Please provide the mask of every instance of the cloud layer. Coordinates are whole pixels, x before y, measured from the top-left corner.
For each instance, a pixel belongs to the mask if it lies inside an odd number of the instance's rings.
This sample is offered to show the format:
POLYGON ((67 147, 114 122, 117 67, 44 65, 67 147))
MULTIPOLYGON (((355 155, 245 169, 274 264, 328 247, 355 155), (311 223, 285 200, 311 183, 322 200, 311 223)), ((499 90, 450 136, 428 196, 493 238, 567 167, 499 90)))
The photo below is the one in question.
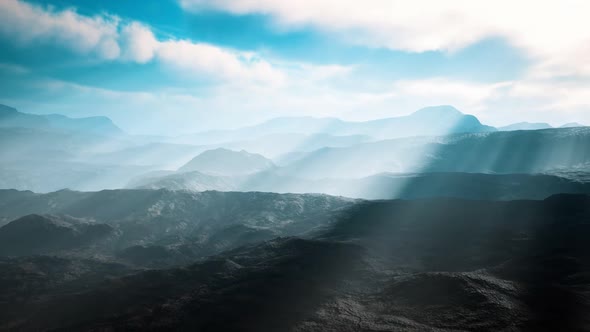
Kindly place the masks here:
POLYGON ((370 0, 364 1, 346 0, 180 0, 181 6, 190 11, 199 11, 211 9, 225 11, 235 14, 262 14, 270 16, 277 24, 290 28, 309 26, 334 33, 351 42, 412 52, 457 50, 487 38, 498 37, 504 38, 515 47, 522 49, 537 62, 536 75, 569 75, 582 72, 590 76, 590 20, 586 17, 590 10, 590 2, 583 0, 522 0, 518 1, 504 0, 489 1, 455 0, 436 1, 428 0, 370 0))
POLYGON ((195 43, 188 40, 158 40, 150 28, 138 22, 123 20, 115 16, 103 14, 92 16, 86 16, 79 14, 73 9, 58 11, 48 7, 43 7, 16 0, 1 0, 0 5, 0 34, 22 45, 57 44, 81 55, 91 55, 103 60, 133 61, 139 63, 145 63, 156 60, 194 75, 223 80, 247 80, 268 83, 277 83, 283 79, 283 74, 269 63, 248 53, 240 52, 203 43, 195 43))

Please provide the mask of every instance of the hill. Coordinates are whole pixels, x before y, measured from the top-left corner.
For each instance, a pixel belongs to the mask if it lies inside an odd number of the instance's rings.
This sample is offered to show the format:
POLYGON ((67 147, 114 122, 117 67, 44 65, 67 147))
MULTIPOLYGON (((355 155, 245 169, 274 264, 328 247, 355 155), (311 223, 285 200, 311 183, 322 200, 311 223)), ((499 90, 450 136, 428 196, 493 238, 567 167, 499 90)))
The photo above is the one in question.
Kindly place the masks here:
POLYGON ((46 254, 62 250, 72 250, 76 248, 92 245, 96 241, 111 235, 113 230, 110 226, 103 224, 90 223, 83 220, 64 217, 31 214, 20 218, 0 227, 0 255, 7 256, 14 256, 40 254, 46 254))
POLYGON ((253 154, 246 151, 234 151, 222 148, 211 150, 203 152, 195 157, 183 166, 179 168, 178 172, 191 172, 196 171, 204 173, 222 175, 240 175, 254 173, 270 169, 274 167, 272 161, 259 154, 253 154))

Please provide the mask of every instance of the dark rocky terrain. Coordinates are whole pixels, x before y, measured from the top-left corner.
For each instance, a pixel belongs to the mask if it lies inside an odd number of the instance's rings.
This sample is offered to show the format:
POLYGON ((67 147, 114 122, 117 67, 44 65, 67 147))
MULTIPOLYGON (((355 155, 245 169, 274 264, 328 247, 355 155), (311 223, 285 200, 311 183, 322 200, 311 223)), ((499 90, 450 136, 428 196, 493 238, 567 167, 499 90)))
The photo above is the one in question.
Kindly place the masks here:
MULTIPOLYGON (((217 251, 186 264, 171 264, 166 254, 149 246, 154 245, 145 240, 143 249, 132 248, 120 254, 126 259, 101 255, 87 257, 58 253, 47 256, 27 256, 0 259, 1 330, 71 330, 86 331, 139 330, 270 331, 556 331, 590 331, 590 246, 587 241, 590 231, 590 197, 583 195, 555 195, 544 200, 498 201, 443 199, 376 201, 354 201, 323 196, 276 195, 252 198, 266 203, 253 206, 240 202, 253 193, 204 193, 210 204, 219 199, 215 210, 200 209, 190 212, 201 218, 216 211, 224 215, 237 215, 236 220, 257 220, 266 218, 267 231, 275 231, 261 236, 239 222, 217 234, 221 240, 244 236, 252 241, 217 251), (160 259, 149 266, 125 261, 143 250, 160 259), (274 224, 269 221, 270 208, 295 202, 307 208, 296 210, 291 207, 283 215, 275 211, 274 224), (287 219, 306 227, 304 235, 278 231, 287 219), (313 212, 321 206, 324 214, 313 212), (305 225, 308 218, 318 222, 305 225)), ((67 211, 112 224, 123 216, 144 215, 141 206, 134 213, 118 211, 115 202, 129 202, 134 194, 136 204, 154 195, 160 200, 172 194, 179 203, 187 193, 162 191, 132 191, 89 193, 64 192, 42 195, 24 192, 2 192, 2 202, 13 196, 12 214, 23 213, 24 208, 16 206, 17 200, 39 209, 67 211), (82 203, 93 201, 108 205, 109 214, 93 205, 82 203)), ((143 220, 143 224, 164 223, 169 227, 180 214, 170 220, 154 218, 143 220)), ((217 216, 210 221, 217 224, 225 218, 217 216)))
POLYGON ((306 195, 263 193, 204 192, 200 193, 163 190, 119 190, 95 192, 76 192, 68 190, 46 194, 9 190, 0 190, 0 212, 6 225, 0 228, 0 256, 20 256, 39 253, 65 255, 86 258, 102 258, 143 267, 157 267, 186 264, 198 259, 249 243, 264 241, 280 236, 299 236, 336 221, 344 210, 353 204, 355 200, 324 195, 306 195))
POLYGON ((104 224, 91 223, 81 220, 69 217, 59 217, 48 215, 41 215, 31 214, 15 220, 0 228, 0 254, 11 256, 18 256, 47 253, 56 251, 71 250, 76 248, 90 246, 103 239, 113 234, 114 230, 111 226, 104 224))

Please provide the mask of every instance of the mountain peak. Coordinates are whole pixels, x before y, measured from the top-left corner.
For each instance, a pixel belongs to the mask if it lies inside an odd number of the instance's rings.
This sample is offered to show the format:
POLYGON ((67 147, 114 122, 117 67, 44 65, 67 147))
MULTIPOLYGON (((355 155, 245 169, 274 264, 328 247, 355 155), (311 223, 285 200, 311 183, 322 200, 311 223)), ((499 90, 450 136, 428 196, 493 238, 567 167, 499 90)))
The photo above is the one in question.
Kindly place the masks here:
POLYGON ((183 172, 187 172, 196 171, 210 174, 225 175, 240 175, 258 172, 274 167, 272 161, 259 154, 250 153, 244 150, 238 151, 231 150, 224 148, 219 148, 205 151, 198 155, 181 167, 178 171, 183 172))

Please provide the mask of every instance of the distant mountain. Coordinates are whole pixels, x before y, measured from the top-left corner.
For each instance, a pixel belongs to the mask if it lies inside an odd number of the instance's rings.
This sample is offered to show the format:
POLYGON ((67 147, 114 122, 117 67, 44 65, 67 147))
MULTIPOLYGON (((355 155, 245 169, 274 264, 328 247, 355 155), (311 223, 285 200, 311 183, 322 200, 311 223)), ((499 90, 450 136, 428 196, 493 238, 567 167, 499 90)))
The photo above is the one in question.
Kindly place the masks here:
POLYGON ((61 115, 54 114, 46 115, 41 115, 22 113, 11 107, 4 105, 0 105, 0 127, 14 127, 44 129, 49 130, 51 129, 78 132, 82 132, 108 136, 123 134, 123 131, 114 124, 109 118, 100 116, 83 118, 71 118, 61 115))
POLYGON ((585 125, 575 122, 570 122, 572 123, 567 123, 559 127, 560 128, 567 128, 582 127, 586 127, 585 125))
POLYGON ((190 160, 197 154, 207 150, 208 147, 191 145, 155 142, 145 144, 141 143, 113 151, 97 153, 87 157, 86 160, 93 163, 115 165, 131 165, 154 166, 165 169, 176 169, 190 160))
POLYGON ((481 124, 479 120, 474 116, 464 114, 452 106, 435 106, 424 108, 404 117, 393 118, 371 121, 365 123, 366 135, 376 131, 379 132, 378 137, 385 138, 407 137, 414 136, 432 136, 445 135, 459 133, 467 133, 490 132, 496 131, 495 128, 481 124))
POLYGON ((124 132, 112 122, 112 120, 107 117, 102 116, 98 116, 82 118, 72 118, 56 114, 42 115, 49 121, 49 125, 54 128, 72 131, 80 131, 92 133, 109 136, 114 135, 120 135, 124 132))
POLYGON ((109 226, 104 224, 96 224, 72 218, 61 217, 46 215, 31 214, 20 218, 9 223, 0 228, 0 256, 44 254, 61 250, 71 250, 78 247, 87 246, 91 245, 94 241, 104 238, 112 233, 113 229, 109 226))
POLYGON ((200 154, 178 169, 179 172, 189 172, 196 171, 204 173, 222 175, 238 175, 249 174, 270 169, 274 167, 272 161, 259 154, 253 154, 246 151, 234 151, 222 148, 206 151, 200 154))
POLYGON ((126 135, 106 117, 96 117, 75 119, 59 115, 38 115, 22 113, 11 107, 0 105, 0 188, 10 188, 25 189, 45 192, 68 188, 84 190, 95 190, 122 187, 135 175, 172 165, 176 168, 204 149, 191 146, 181 146, 173 144, 155 144, 146 146, 143 138, 137 138, 126 135))
POLYGON ((286 154, 298 152, 312 151, 324 147, 344 147, 373 141, 374 139, 367 135, 333 135, 321 133, 310 134, 292 133, 276 133, 242 141, 235 141, 217 144, 221 147, 234 150, 245 150, 249 152, 261 154, 275 160, 280 160, 286 154))
POLYGON ((539 173, 557 169, 568 169, 590 164, 590 127, 524 131, 507 131, 469 134, 460 134, 438 137, 407 138, 374 142, 343 148, 323 148, 310 153, 279 169, 284 175, 314 179, 364 177, 384 172, 405 173, 428 172, 511 173, 539 173))
POLYGON ((273 134, 284 133, 314 134, 319 133, 337 136, 350 135, 360 135, 369 136, 375 139, 387 139, 405 137, 454 134, 453 133, 487 132, 496 131, 493 127, 482 125, 478 119, 472 115, 465 115, 452 106, 435 106, 424 108, 406 116, 387 118, 362 122, 349 122, 331 118, 291 117, 273 119, 258 125, 231 130, 204 132, 177 138, 178 141, 186 143, 199 142, 203 144, 208 144, 241 140, 249 140, 259 137, 273 134))
POLYGON ((18 112, 15 108, 0 104, 0 127, 12 127, 35 128, 45 128, 49 127, 49 120, 42 116, 18 112))
POLYGON ((334 128, 338 128, 344 125, 344 121, 334 118, 293 117, 282 117, 273 119, 257 125, 230 130, 218 130, 202 132, 189 135, 184 135, 176 138, 174 142, 193 144, 214 144, 227 143, 239 141, 247 141, 261 138, 265 136, 280 134, 300 134, 308 135, 317 133, 330 134, 333 132, 334 128))
POLYGON ((506 131, 527 130, 533 130, 546 129, 553 128, 550 124, 546 123, 537 123, 522 122, 518 123, 496 128, 500 131, 506 131))

